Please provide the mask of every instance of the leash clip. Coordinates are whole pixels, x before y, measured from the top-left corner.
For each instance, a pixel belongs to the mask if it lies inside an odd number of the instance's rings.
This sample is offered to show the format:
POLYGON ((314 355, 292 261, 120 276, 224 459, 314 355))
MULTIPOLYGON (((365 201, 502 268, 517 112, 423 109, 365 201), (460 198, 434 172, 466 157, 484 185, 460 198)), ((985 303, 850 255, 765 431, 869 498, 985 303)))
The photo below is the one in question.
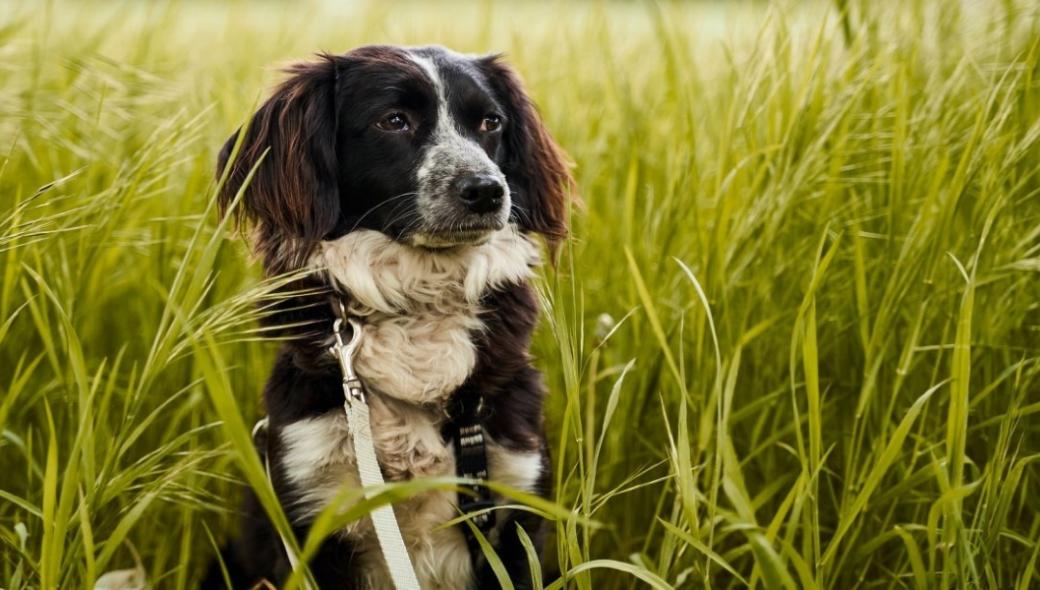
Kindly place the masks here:
POLYGON ((359 321, 347 315, 341 301, 339 305, 341 314, 334 322, 333 331, 335 342, 329 349, 330 353, 339 361, 342 373, 342 380, 345 395, 348 401, 356 400, 365 403, 364 390, 360 380, 353 366, 353 358, 360 344, 362 333, 362 327, 359 321), (350 334, 348 338, 344 338, 344 323, 350 327, 350 334))

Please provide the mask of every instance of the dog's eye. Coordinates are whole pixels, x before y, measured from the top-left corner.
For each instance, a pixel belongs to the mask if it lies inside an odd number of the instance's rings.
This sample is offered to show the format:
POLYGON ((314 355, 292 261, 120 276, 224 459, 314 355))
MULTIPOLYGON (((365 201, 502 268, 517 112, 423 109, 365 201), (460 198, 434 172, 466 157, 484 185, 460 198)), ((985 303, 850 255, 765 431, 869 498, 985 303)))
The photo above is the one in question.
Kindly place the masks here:
POLYGON ((400 112, 394 112, 385 117, 376 124, 377 127, 382 130, 392 132, 402 132, 409 131, 411 128, 410 122, 405 114, 400 112))
POLYGON ((492 132, 501 128, 502 122, 501 116, 492 113, 487 115, 482 119, 480 127, 480 132, 492 132))

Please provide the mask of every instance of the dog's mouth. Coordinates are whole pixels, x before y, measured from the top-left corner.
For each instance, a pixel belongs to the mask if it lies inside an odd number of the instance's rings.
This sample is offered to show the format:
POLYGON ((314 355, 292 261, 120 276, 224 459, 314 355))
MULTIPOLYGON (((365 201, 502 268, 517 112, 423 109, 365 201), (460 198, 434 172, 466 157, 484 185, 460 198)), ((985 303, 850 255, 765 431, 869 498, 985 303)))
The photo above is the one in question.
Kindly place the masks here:
POLYGON ((493 233, 499 228, 474 228, 449 231, 419 232, 409 235, 409 243, 414 246, 429 249, 447 249, 465 246, 479 245, 488 241, 493 233))

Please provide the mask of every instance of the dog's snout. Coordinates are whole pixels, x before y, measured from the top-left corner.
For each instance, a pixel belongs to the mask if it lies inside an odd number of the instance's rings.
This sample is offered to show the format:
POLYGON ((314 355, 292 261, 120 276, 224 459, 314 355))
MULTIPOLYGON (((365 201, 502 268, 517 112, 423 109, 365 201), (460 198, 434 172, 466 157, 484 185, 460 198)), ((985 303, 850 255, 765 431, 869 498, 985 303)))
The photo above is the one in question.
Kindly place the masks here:
POLYGON ((490 213, 501 208, 505 191, 503 183, 493 176, 485 174, 478 174, 465 176, 456 181, 456 190, 459 198, 472 213, 490 213))

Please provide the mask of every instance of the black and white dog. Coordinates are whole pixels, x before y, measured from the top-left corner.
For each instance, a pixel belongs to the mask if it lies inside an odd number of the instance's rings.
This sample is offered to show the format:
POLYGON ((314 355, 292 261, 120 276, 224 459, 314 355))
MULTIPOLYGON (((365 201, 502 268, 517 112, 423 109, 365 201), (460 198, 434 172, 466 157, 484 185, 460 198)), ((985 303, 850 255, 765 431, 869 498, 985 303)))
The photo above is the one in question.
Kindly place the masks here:
MULTIPOLYGON (((264 392, 269 421, 266 450, 275 489, 302 539, 310 521, 346 483, 359 484, 344 412, 340 369, 327 350, 335 314, 327 295, 309 295, 319 289, 340 294, 350 315, 361 320, 364 334, 354 364, 368 391, 376 453, 387 481, 457 474, 457 452, 450 426, 458 410, 469 414, 483 428, 488 479, 545 496, 549 491, 549 463, 542 421, 544 387, 527 351, 538 313, 536 296, 528 282, 540 260, 539 235, 554 249, 567 232, 567 201, 574 186, 562 153, 543 126, 516 73, 495 56, 467 57, 439 47, 368 46, 289 67, 289 76, 255 115, 243 138, 233 135, 221 151, 219 167, 228 174, 220 196, 224 208, 244 189, 238 213, 254 226, 253 243, 268 275, 311 270, 271 318, 285 340, 264 392)), ((423 589, 497 588, 493 572, 480 556, 473 556, 462 527, 441 525, 459 516, 459 494, 440 490, 420 494, 395 506, 398 522, 423 589)), ((309 566, 321 588, 386 588, 391 583, 370 522, 367 518, 328 538, 309 566)), ((247 508, 243 533, 222 555, 236 588, 283 580, 291 570, 280 541, 253 500, 247 508)), ((518 524, 541 549, 543 522, 525 510, 499 514, 487 535, 518 587, 529 586, 529 565, 517 532, 518 524)), ((223 588, 223 576, 215 569, 209 582, 223 588)))

